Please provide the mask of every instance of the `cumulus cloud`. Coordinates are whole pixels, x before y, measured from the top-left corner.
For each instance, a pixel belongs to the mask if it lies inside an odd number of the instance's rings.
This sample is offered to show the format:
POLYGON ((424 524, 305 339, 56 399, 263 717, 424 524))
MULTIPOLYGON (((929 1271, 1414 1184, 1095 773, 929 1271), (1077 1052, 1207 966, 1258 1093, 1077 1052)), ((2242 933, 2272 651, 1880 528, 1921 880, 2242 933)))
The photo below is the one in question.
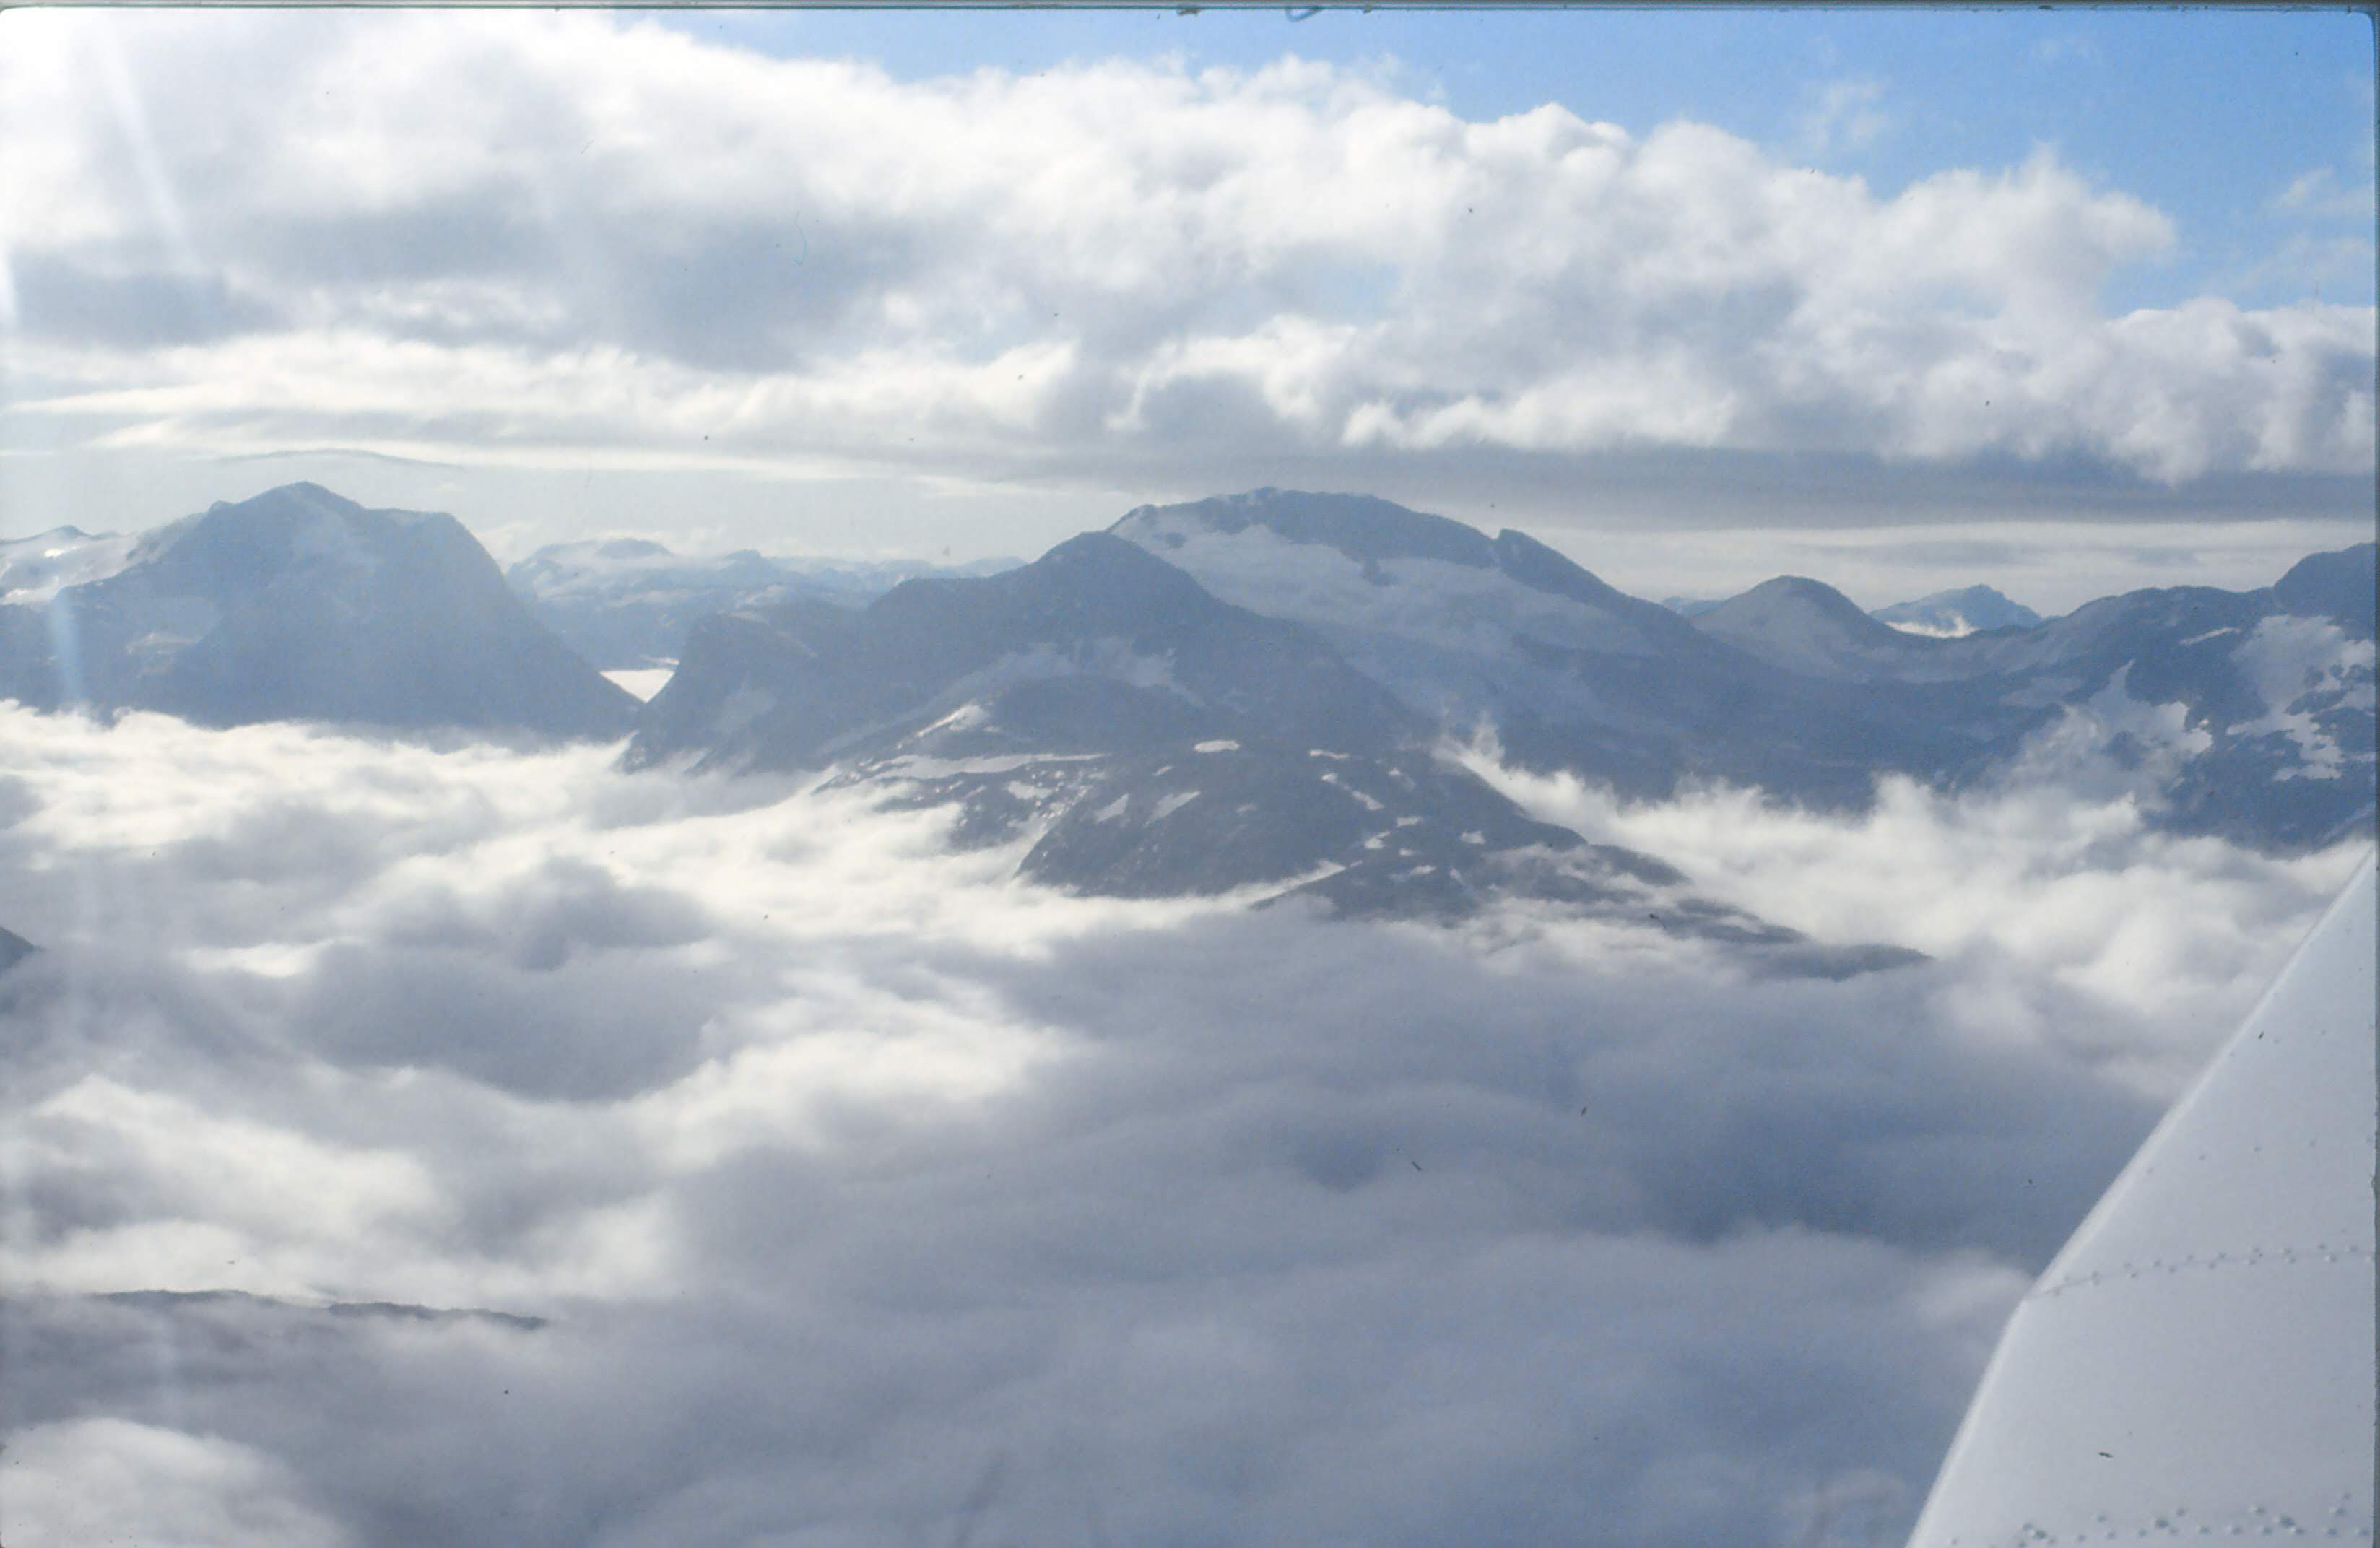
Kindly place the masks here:
POLYGON ((2271 201, 2275 212, 2288 215, 2315 219, 2361 221, 2368 225, 2374 216, 2374 190, 2341 176, 2336 168, 2325 164, 2295 176, 2271 201))
MULTIPOLYGON (((252 453, 324 444, 456 461, 732 468, 783 475, 887 470, 963 480, 1101 477, 1193 486, 1217 455, 1353 466, 1393 453, 1425 469, 1511 454, 1574 458, 1644 451, 1840 454, 1898 462, 2073 458, 2171 484, 2225 472, 2363 474, 2373 466, 2372 309, 2307 304, 2247 310, 2219 297, 2114 316, 2099 301, 2109 278, 2176 245, 2165 214, 2042 153, 2014 168, 1947 170, 1888 196, 1692 121, 1619 127, 1556 104, 1479 123, 1399 93, 1390 79, 1291 57, 1252 72, 1114 61, 906 81, 847 60, 772 59, 606 16, 254 17, 231 27, 146 15, 12 15, 0 83, 18 404, 104 446, 252 453), (122 74, 125 92, 79 90, 95 64, 122 74)), ((1852 81, 1821 104, 1829 139, 1873 132, 1873 92, 1852 81)))
POLYGON ((1801 122, 1803 147, 1812 158, 1822 160, 1839 150, 1857 150, 1872 142, 1891 125, 1892 115, 1885 107, 1886 90, 1883 82, 1868 78, 1848 78, 1828 81, 1807 94, 1811 103, 1801 122))
POLYGON ((2324 898, 2336 857, 2280 863, 2144 832, 2116 808, 1938 804, 1892 792, 1865 825, 1767 811, 1719 794, 1626 810, 1559 784, 1522 791, 1549 811, 1677 860, 1705 889, 1836 940, 1900 939, 1935 960, 1840 982, 1749 977, 1712 948, 1518 908, 1464 930, 1062 896, 1016 882, 1014 851, 950 851, 944 813, 879 809, 855 791, 617 772, 610 750, 394 746, 289 725, 210 732, 147 715, 107 727, 0 708, 0 897, 43 951, 0 980, 0 1263, 8 1277, 0 1505, 29 1543, 176 1519, 196 1542, 572 1543, 1248 1541, 1853 1544, 1904 1530, 2006 1311, 2146 1129, 2160 1101, 2324 898))
POLYGON ((1874 810, 1859 815, 1813 813, 1775 802, 1757 791, 1709 786, 1668 804, 1629 804, 1566 774, 1540 775, 1502 767, 1492 741, 1449 751, 1541 818, 1670 858, 1713 895, 1825 938, 1878 939, 1929 953, 1960 978, 1961 1022, 1978 1034, 2046 1042, 2159 1100, 2170 1100, 2247 1011, 2370 847, 2366 835, 2304 856, 2267 856, 2218 841, 2158 833, 2149 825, 2136 769, 2117 769, 2105 752, 2111 729, 2152 744, 2193 736, 2163 708, 2103 695, 2107 702, 2043 731, 1998 784, 1953 796, 1895 775, 1879 780, 1874 810), (2082 1018, 2034 997, 2045 985, 2058 985, 2119 1016, 2082 1018))
POLYGON ((300 1492, 285 1468, 250 1448, 212 1437, 114 1419, 93 1419, 35 1426, 12 1437, 5 1469, 9 1531, 29 1548, 113 1542, 171 1542, 200 1548, 341 1548, 351 1540, 334 1525, 290 1497, 300 1492))

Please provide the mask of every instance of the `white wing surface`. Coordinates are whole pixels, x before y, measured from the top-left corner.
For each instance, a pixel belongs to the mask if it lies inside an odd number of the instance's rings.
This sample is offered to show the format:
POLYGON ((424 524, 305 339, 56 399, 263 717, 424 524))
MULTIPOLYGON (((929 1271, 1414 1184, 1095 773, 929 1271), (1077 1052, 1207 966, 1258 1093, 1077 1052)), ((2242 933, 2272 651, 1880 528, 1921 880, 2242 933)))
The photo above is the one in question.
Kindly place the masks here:
POLYGON ((2187 1538, 2291 1537, 2371 1542, 2374 1472, 2375 867, 2368 859, 2237 1034, 2135 1156, 2013 1314, 1914 1531, 1911 1548, 1988 1548, 2187 1538))

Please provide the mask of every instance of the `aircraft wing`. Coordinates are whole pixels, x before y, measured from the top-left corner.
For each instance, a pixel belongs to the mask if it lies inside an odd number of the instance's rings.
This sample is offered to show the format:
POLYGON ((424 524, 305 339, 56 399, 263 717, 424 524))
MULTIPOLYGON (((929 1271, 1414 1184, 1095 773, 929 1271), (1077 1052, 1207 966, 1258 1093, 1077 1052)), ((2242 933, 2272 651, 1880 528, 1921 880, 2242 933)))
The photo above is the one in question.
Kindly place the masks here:
POLYGON ((2235 1036, 2143 1145, 2012 1315, 1914 1530, 1911 1548, 1981 1548, 2248 1536, 2372 1541, 2374 1472, 2375 869, 2368 859, 2235 1036))

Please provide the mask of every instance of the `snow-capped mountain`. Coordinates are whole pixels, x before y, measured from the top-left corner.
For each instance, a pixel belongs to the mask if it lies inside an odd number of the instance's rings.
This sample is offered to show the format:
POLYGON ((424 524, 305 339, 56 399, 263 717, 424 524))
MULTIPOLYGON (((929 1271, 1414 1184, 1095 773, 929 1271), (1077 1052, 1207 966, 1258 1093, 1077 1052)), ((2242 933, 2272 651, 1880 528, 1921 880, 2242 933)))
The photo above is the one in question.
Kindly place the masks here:
POLYGON ((2246 593, 2202 587, 2151 588, 2101 599, 2034 628, 1941 638, 1902 634, 1861 616, 1846 598, 1815 582, 1791 578, 1768 582, 1695 619, 1693 625, 1764 661, 1814 676, 1858 683, 1886 702, 1977 732, 1976 756, 1944 772, 1953 785, 2023 768, 2120 780, 2154 804, 2161 820, 2183 830, 2218 833, 2249 843, 2289 848, 2323 842, 2372 820, 2374 784, 2372 544, 2304 559, 2274 587, 2246 593))
POLYGON ((2310 555, 2291 567, 2271 589, 2277 611, 2290 616, 2325 618, 2338 624, 2348 640, 2371 641, 2374 636, 2375 589, 2380 589, 2380 564, 2374 563, 2380 546, 2368 542, 2339 550, 2310 555))
POLYGON ((1870 611, 1869 616, 1894 628, 1916 635, 1952 638, 2007 628, 2031 628, 2042 623, 2042 616, 1988 586, 1979 585, 1938 593, 1870 611))
POLYGON ((1743 944, 1799 971, 1852 971, 1902 960, 1891 954, 1828 953, 1764 922, 1693 898, 1682 877, 1660 863, 1532 819, 1475 776, 1432 758, 1429 724, 1306 627, 1219 600, 1183 571, 1110 534, 1084 534, 1023 568, 985 579, 911 580, 858 612, 800 600, 698 623, 678 672, 650 705, 627 758, 634 767, 676 760, 698 769, 833 768, 840 781, 875 784, 908 803, 960 805, 962 841, 986 843, 1037 834, 1020 867, 1026 877, 1082 891, 1140 897, 1243 893, 1254 900, 1316 898, 1342 913, 1461 915, 1495 894, 1527 896, 1743 944))
POLYGON ((1066 753, 1245 736, 1368 754, 1395 744, 1410 728, 1395 701, 1295 625, 1222 606, 1183 574, 1111 538, 1088 534, 1062 544, 1033 564, 983 580, 913 579, 856 612, 808 600, 714 618, 698 625, 680 671, 650 704, 629 756, 643 764, 698 749, 705 763, 785 768, 819 765, 887 735, 931 734, 933 753, 1066 753))
POLYGON ((1622 594, 1554 550, 1515 530, 1491 537, 1460 523, 1367 498, 1271 490, 1131 512, 1111 529, 1187 570, 1220 598, 1307 623, 1428 722, 1458 734, 1492 726, 1511 758, 1533 768, 1572 770, 1635 796, 1668 795, 1683 780, 1717 778, 1829 805, 1865 801, 1879 768, 1931 772, 1969 754, 1961 735, 1914 714, 1880 725, 1868 692, 1781 670, 1730 648, 1669 608, 1622 594))
POLYGON ((1431 756, 1440 740, 1492 730, 1509 760, 1652 797, 1711 779, 1817 805, 1863 805, 1888 772, 1953 789, 2007 777, 2132 792, 2166 825, 2283 849, 2321 843, 2372 821, 2375 758, 2372 545, 2309 557, 2265 590, 2154 589, 2102 599, 2049 623, 1935 635, 1889 626, 1817 580, 1782 576, 1694 615, 1623 594, 1543 543, 1361 497, 1272 490, 1135 511, 1029 563, 990 575, 908 578, 865 600, 891 571, 845 566, 800 576, 754 552, 691 560, 634 539, 547 549, 505 577, 451 516, 366 509, 311 485, 294 485, 128 539, 64 529, 0 545, 0 693, 38 707, 153 707, 212 725, 288 718, 603 737, 635 729, 630 765, 814 771, 957 807, 962 841, 1031 840, 1025 873, 1065 887, 1134 896, 1301 893, 1354 912, 1461 913, 1492 894, 1519 894, 1780 947, 1791 938, 1694 901, 1669 868, 1532 820, 1489 787, 1431 756), (683 665, 642 710, 528 614, 516 591, 627 650, 683 629, 683 665))
POLYGON ((298 718, 408 729, 443 727, 603 738, 626 732, 636 704, 529 616, 505 587, 496 564, 452 515, 367 508, 302 482, 228 503, 136 537, 86 538, 69 528, 8 546, 0 610, 0 694, 37 707, 150 708, 215 726, 298 718))
POLYGON ((1861 611, 1850 599, 1824 583, 1801 576, 1779 576, 1694 615, 1693 627, 1772 664, 1817 678, 1927 678, 1937 639, 1898 630, 1861 611))
POLYGON ((140 539, 136 535, 87 534, 70 525, 23 539, 0 540, 0 605, 34 605, 47 602, 67 587, 84 585, 107 578, 123 568, 140 539))
POLYGON ((1949 789, 2023 770, 2122 781, 2173 827, 2286 847, 2317 843, 2370 818, 2374 780, 2370 545, 2309 559, 2274 587, 2250 594, 2169 587, 2104 599, 2048 623, 1942 639, 1891 628, 1819 581, 1784 576, 1689 617, 1621 594, 1555 551, 1513 531, 1496 536, 1372 499, 1268 490, 1129 513, 1111 530, 1177 563, 1226 600, 1305 623, 1417 713, 1458 734, 1481 722, 1496 728, 1508 756, 1531 768, 1570 769, 1634 794, 1664 794, 1683 779, 1717 778, 1808 803, 1863 804, 1877 774, 1896 771, 1949 789))
POLYGON ((747 549, 719 555, 681 555, 657 542, 630 537, 551 544, 507 570, 506 582, 538 619, 604 671, 667 667, 681 656, 687 631, 698 618, 803 599, 860 606, 906 580, 922 576, 990 574, 1015 567, 1020 562, 1002 557, 952 567, 908 562, 855 562, 771 558, 747 549))

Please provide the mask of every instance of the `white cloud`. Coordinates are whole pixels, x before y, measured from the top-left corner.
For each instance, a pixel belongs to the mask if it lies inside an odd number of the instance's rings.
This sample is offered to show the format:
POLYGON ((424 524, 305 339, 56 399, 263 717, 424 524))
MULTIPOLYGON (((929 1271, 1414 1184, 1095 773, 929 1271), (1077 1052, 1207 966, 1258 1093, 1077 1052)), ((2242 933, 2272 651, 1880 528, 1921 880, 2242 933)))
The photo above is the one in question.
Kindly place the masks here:
MULTIPOLYGON (((2362 234, 2323 233, 2301 229, 2288 232, 2267 254, 2225 278, 2228 284, 2244 291, 2282 285, 2320 296, 2326 287, 2351 294, 2356 287, 2369 283, 2374 267, 2374 246, 2370 236, 2362 234)), ((2371 226, 2368 203, 2364 229, 2371 226)))
MULTIPOLYGON (((1573 457, 1637 448, 1830 453, 1912 460, 2085 457, 2170 482, 2228 469, 2364 473, 2373 464, 2370 308, 2300 306, 2244 311, 2219 298, 2115 317, 2097 299, 2109 277, 2173 246, 2166 216, 2041 154, 2016 169, 1943 171, 1888 198, 1692 122, 1626 130, 1552 106, 1483 123, 1399 95, 1387 76, 1288 59, 1248 74, 1117 61, 906 82, 847 61, 774 60, 598 16, 261 17, 212 27, 149 15, 11 15, 0 97, 13 174, 0 205, 18 297, 17 404, 113 446, 257 453, 326 443, 461 462, 733 467, 784 478, 875 469, 990 480, 1127 467, 1173 487, 1220 455, 1356 461, 1396 449, 1452 467, 1500 450, 1573 457), (66 83, 100 54, 123 60, 141 123, 66 83)), ((1847 82, 1826 107, 1831 138, 1874 132, 1872 91, 1847 82)))
POLYGON ((1956 963, 1961 1022, 1982 1034, 2047 1039, 2112 1077, 2169 1100, 2246 1013, 2369 846, 2361 838, 2301 857, 2265 857, 2217 840, 2160 834, 2148 824, 2131 773, 2102 766, 2110 724, 2143 740, 2187 734, 2171 717, 2112 690, 2067 723, 2046 728, 1996 786, 1949 796, 1897 776, 1879 780, 1875 808, 1859 816, 1811 813, 1773 802, 1755 791, 1709 787, 1670 803, 1629 804, 1569 775, 1540 776, 1501 767, 1491 743, 1453 754, 1541 818, 1671 860, 1714 896, 1825 938, 1886 940, 1956 963), (2063 1025, 2035 996, 2053 983, 2120 1012, 2121 1034, 2106 1021, 2063 1025))
POLYGON ((2086 35, 2071 35, 2045 37, 2034 44, 2032 54, 2036 63, 2046 66, 2055 66, 2070 61, 2088 62, 2096 60, 2100 55, 2100 50, 2095 41, 2086 35))
POLYGON ((1798 1543, 1904 1528, 2006 1310, 2124 1156, 2169 1090, 2318 905, 2338 857, 2280 862, 2144 832, 2119 805, 1938 802, 1895 790, 1865 822, 1793 817, 1718 794, 1625 811, 1558 785, 1524 792, 1683 865, 1701 889, 1837 940, 1906 939, 1937 961, 1843 982, 1748 976, 1708 949, 1516 909, 1468 931, 1065 897, 1016 884, 1014 850, 946 853, 943 818, 796 784, 618 774, 602 747, 532 754, 387 744, 285 725, 212 732, 140 715, 112 727, 0 709, 0 897, 43 951, 11 973, 0 1103, 11 1362, 10 1520, 56 1518, 115 1457, 145 1481, 117 1504, 255 1524, 257 1541, 539 1544, 1183 1539, 1798 1543), (545 1326, 360 1307, 374 1300, 543 1316, 545 1326))
POLYGON ((334 1525, 289 1497, 299 1492, 288 1470, 268 1456, 219 1437, 186 1434, 168 1427, 103 1418, 38 1425, 12 1434, 0 1470, 9 1536, 26 1548, 67 1548, 108 1542, 170 1543, 189 1548, 342 1548, 352 1540, 334 1525))
POLYGON ((369 1240, 385 1219, 432 1215, 437 1193, 427 1169, 406 1155, 325 1144, 266 1123, 216 1116, 172 1094, 137 1089, 94 1074, 35 1104, 21 1116, 11 1139, 8 1169, 61 1179, 94 1175, 141 1196, 154 1212, 148 1222, 121 1232, 70 1235, 45 1253, 52 1281, 78 1288, 121 1288, 126 1279, 168 1288, 233 1285, 288 1271, 272 1263, 274 1239, 369 1240), (251 1267, 216 1255, 215 1248, 245 1241, 262 1264, 251 1267))
POLYGON ((1874 141, 1891 125, 1892 116, 1882 105, 1886 91, 1883 82, 1865 78, 1849 78, 1828 81, 1809 94, 1815 99, 1802 120, 1802 149, 1808 157, 1823 161, 1840 151, 1857 151, 1874 141))
POLYGON ((2360 221, 2368 225, 2374 216, 2374 190, 2368 179, 2359 185, 2341 178, 2335 168, 2325 165, 2299 175, 2272 200, 2276 212, 2302 218, 2360 221))

